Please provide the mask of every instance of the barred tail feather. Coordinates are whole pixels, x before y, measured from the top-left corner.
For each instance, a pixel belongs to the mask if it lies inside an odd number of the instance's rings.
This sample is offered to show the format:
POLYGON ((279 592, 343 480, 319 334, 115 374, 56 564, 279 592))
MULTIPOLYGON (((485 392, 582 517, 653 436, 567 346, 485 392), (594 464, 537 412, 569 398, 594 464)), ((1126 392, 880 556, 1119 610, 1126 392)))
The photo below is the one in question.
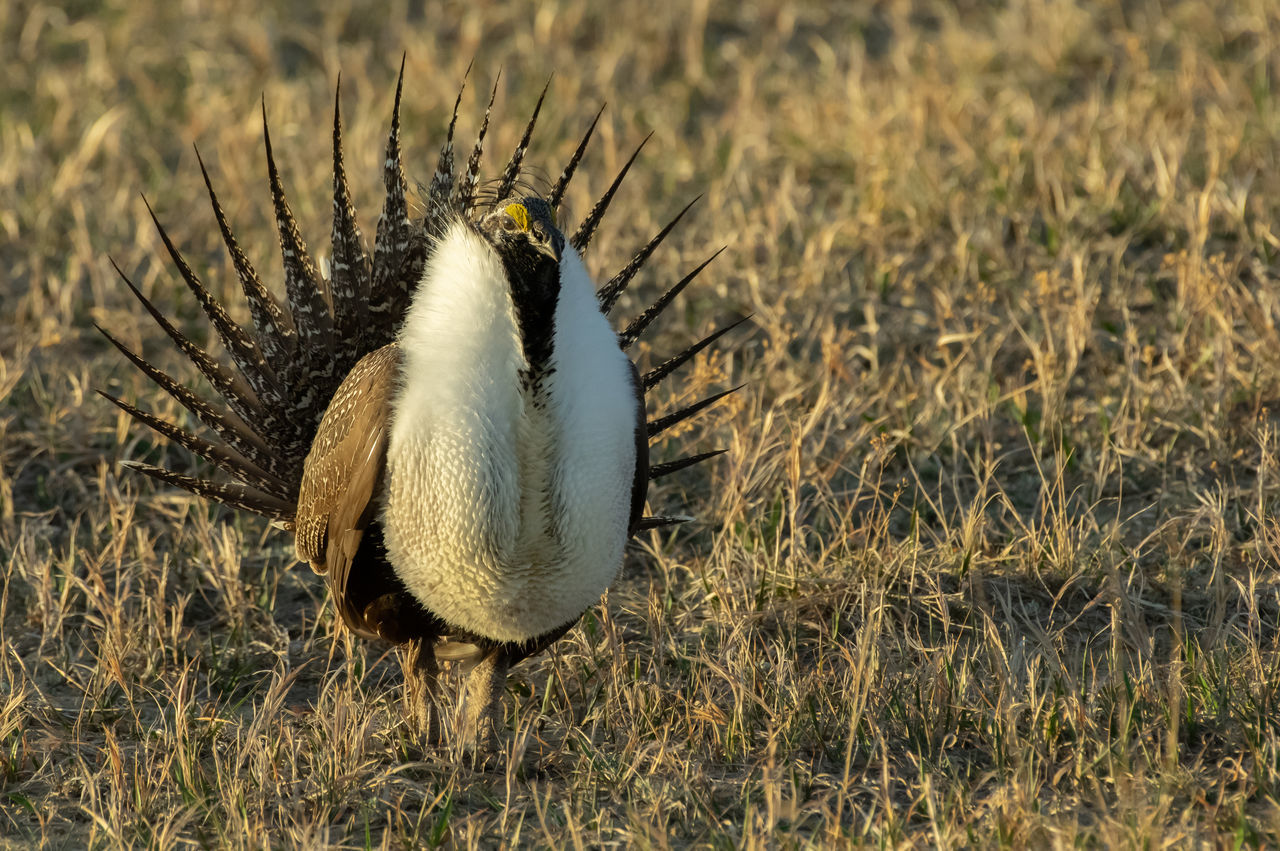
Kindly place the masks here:
POLYGON ((297 339, 291 319, 261 281, 252 265, 236 241, 216 194, 204 163, 197 149, 196 155, 220 232, 247 300, 257 335, 259 347, 267 364, 279 378, 287 379, 297 345, 297 339))
POLYGON ((434 235, 441 234, 447 221, 450 200, 454 185, 454 161, 453 140, 461 100, 471 68, 469 64, 459 88, 446 136, 429 189, 429 208, 427 212, 426 225, 428 232, 434 235))
POLYGON ((244 510, 278 521, 291 524, 295 515, 295 507, 291 501, 283 500, 241 483, 222 483, 180 474, 161 467, 134 461, 122 461, 122 466, 135 470, 165 483, 181 488, 201 497, 222 503, 233 508, 244 510))
POLYGON ((280 463, 275 463, 276 456, 265 440, 239 418, 217 410, 181 385, 174 379, 139 356, 100 326, 95 326, 121 353, 153 382, 238 452, 266 469, 274 475, 283 475, 285 471, 280 463))
POLYGON ((188 287, 196 297, 223 345, 230 354, 237 368, 259 398, 266 396, 275 399, 279 398, 279 388, 274 375, 266 365, 254 340, 232 321, 221 304, 208 291, 173 243, 144 195, 144 203, 171 260, 188 287))
POLYGON ((620 335, 621 344, 625 350, 639 338, 650 323, 659 316, 674 299, 714 260, 724 251, 723 246, 685 276, 634 319, 620 335))
POLYGON ((455 190, 455 208, 464 213, 470 210, 473 204, 478 183, 485 138, 488 130, 492 110, 501 76, 500 72, 492 88, 490 98, 485 110, 485 114, 469 159, 465 179, 459 182, 455 190))
POLYGON ((602 312, 608 314, 620 296, 657 247, 702 196, 697 196, 654 236, 646 244, 611 280, 598 290, 597 297, 602 312))
POLYGON ((204 458, 244 483, 277 497, 285 499, 290 497, 288 486, 279 479, 272 476, 248 459, 226 446, 217 444, 184 430, 180 427, 151 413, 140 409, 106 392, 98 391, 100 395, 128 414, 134 419, 196 455, 204 458))
POLYGON ((512 155, 501 177, 495 196, 498 200, 504 199, 515 184, 544 100, 552 80, 548 79, 539 97, 519 143, 512 155))
POLYGON ((340 76, 335 99, 332 145, 333 151, 333 217, 331 237, 331 278, 329 285, 333 306, 336 354, 336 371, 339 376, 346 374, 362 354, 363 332, 367 324, 370 262, 364 250, 363 242, 345 173, 341 133, 340 100, 340 76))
POLYGON ((572 245, 579 253, 584 252, 609 206, 613 197, 629 170, 644 147, 653 135, 652 131, 642 141, 624 165, 610 187, 591 210, 570 239, 572 245))
POLYGON ((310 423, 334 386, 334 334, 333 319, 326 297, 324 284, 310 256, 286 197, 271 145, 264 100, 263 107, 263 132, 269 180, 284 268, 285 286, 291 315, 299 337, 299 353, 305 360, 304 380, 298 383, 304 388, 304 404, 296 406, 310 423))
POLYGON ((652 464, 649 469, 649 480, 656 480, 702 462, 726 453, 727 449, 718 449, 681 458, 668 462, 652 464))
POLYGON ((722 336, 745 322, 751 316, 747 316, 720 328, 675 355, 645 374, 642 379, 642 383, 645 390, 650 389, 722 336))
POLYGON ((210 383, 236 416, 247 422, 256 422, 262 414, 262 405, 241 377, 227 372, 203 350, 178 331, 123 273, 111 260, 118 275, 159 326, 210 383))
POLYGON ((693 404, 662 417, 647 423, 647 434, 650 439, 679 423, 699 413, 703 410, 729 395, 735 392, 745 385, 739 385, 705 398, 693 404))
POLYGON ((686 515, 655 515, 641 518, 636 529, 637 532, 686 523, 696 520, 696 518, 686 515))
POLYGON ((570 182, 585 152, 599 120, 606 106, 602 104, 568 163, 557 180, 548 198, 548 202, 553 211, 558 209, 570 182))
POLYGON ((264 434, 279 435, 282 431, 282 422, 276 414, 286 403, 286 397, 274 372, 267 363, 255 341, 238 325, 233 322, 222 306, 207 290, 173 243, 145 197, 144 202, 171 259, 188 287, 197 298, 223 345, 230 354, 240 377, 227 374, 210 358, 175 330, 126 278, 126 283, 170 337, 227 400, 240 417, 251 419, 264 434))

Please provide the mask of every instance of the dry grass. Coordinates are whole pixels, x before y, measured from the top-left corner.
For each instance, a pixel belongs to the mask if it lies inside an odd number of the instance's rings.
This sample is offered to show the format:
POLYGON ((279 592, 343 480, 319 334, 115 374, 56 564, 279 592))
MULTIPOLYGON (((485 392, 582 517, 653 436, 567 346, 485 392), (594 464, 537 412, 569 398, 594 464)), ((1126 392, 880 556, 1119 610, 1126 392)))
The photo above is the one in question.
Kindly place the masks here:
POLYGON ((393 2, 348 12, 196 0, 177 4, 0 3, 0 830, 10 847, 498 845, 591 846, 1140 845, 1274 841, 1280 822, 1280 431, 1273 408, 1280 395, 1278 12, 1271 2, 886 2, 858 12, 773 1, 612 12, 584 0, 537 4, 393 2), (108 254, 201 341, 210 335, 158 246, 140 191, 219 292, 234 293, 191 148, 198 142, 251 257, 274 267, 256 98, 264 92, 287 182, 314 247, 327 235, 328 127, 334 78, 342 70, 349 173, 370 235, 396 67, 407 49, 406 146, 426 180, 457 80, 476 57, 462 124, 468 137, 500 66, 498 149, 509 147, 547 74, 557 74, 533 159, 554 173, 600 101, 611 103, 572 202, 580 213, 646 131, 657 135, 591 254, 595 270, 608 273, 694 193, 707 192, 692 221, 656 258, 635 299, 648 296, 722 243, 730 247, 658 333, 655 356, 736 313, 754 312, 754 332, 700 367, 681 393, 747 380, 750 389, 667 450, 728 445, 732 454, 655 492, 656 509, 693 505, 703 525, 639 542, 610 598, 549 654, 519 668, 508 689, 506 768, 477 771, 416 746, 393 653, 337 634, 318 578, 295 566, 281 533, 116 471, 119 457, 187 463, 89 391, 151 398, 141 379, 91 329, 96 320, 172 368, 178 361, 109 269, 108 254))

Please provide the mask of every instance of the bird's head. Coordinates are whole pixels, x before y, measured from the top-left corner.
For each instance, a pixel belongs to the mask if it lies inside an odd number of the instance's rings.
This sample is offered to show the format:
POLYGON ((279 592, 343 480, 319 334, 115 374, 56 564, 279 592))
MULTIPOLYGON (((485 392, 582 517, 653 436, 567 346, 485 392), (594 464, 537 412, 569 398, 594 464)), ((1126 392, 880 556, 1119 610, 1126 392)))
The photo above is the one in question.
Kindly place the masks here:
POLYGON ((533 195, 501 202, 479 222, 479 229, 489 240, 509 267, 514 263, 522 267, 531 267, 544 263, 559 265, 566 239, 554 222, 552 209, 544 199, 533 195))

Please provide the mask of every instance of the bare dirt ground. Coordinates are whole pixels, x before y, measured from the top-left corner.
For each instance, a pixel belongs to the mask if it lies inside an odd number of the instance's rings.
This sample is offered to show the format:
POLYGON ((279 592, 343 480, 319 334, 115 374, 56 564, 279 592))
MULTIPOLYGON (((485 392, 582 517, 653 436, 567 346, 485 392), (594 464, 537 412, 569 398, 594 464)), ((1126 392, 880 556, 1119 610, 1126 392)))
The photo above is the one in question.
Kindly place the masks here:
POLYGON ((0 832, 7 847, 420 847, 428 844, 647 847, 1176 845, 1276 841, 1280 779, 1280 428, 1280 238, 1280 11, 1272 2, 961 2, 645 4, 393 2, 319 12, 306 3, 47 3, 0 3, 0 832), (500 69, 490 175, 513 145, 546 77, 555 76, 529 161, 554 177, 601 102, 610 104, 567 206, 581 216, 644 134, 655 133, 589 253, 592 271, 607 277, 695 194, 705 195, 621 306, 625 317, 721 245, 729 247, 661 323, 646 362, 741 314, 750 326, 651 404, 654 412, 741 380, 748 388, 672 439, 658 459, 724 445, 727 456, 661 482, 650 507, 697 514, 699 523, 637 541, 609 597, 549 653, 519 667, 510 680, 500 763, 474 768, 452 747, 424 749, 405 700, 398 656, 336 629, 322 581, 294 562, 287 535, 119 469, 121 458, 197 468, 92 392, 98 387, 183 420, 92 328, 94 321, 205 392, 113 273, 108 256, 201 344, 213 338, 150 225, 143 194, 196 268, 246 318, 192 152, 198 144, 244 247, 267 277, 280 281, 261 142, 260 95, 292 201, 313 249, 328 237, 332 94, 341 71, 348 171, 366 235, 372 235, 396 71, 407 53, 403 132, 411 180, 429 180, 458 83, 474 58, 459 131, 468 145, 500 69))

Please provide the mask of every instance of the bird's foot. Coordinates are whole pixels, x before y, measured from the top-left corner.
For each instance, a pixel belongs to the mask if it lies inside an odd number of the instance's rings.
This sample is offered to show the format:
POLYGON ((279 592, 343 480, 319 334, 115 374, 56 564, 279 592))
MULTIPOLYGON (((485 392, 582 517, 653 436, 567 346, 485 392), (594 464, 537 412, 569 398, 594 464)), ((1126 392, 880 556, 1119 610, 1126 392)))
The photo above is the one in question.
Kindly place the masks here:
POLYGON ((404 703, 405 717, 412 736, 423 742, 426 747, 436 747, 441 741, 440 723, 441 709, 439 702, 439 671, 433 650, 433 640, 413 641, 409 646, 404 665, 404 703))
POLYGON ((501 741, 502 701, 509 662, 507 652, 501 648, 494 648, 484 655, 467 676, 460 728, 462 746, 471 756, 470 760, 474 767, 487 760, 488 756, 497 756, 502 752, 501 741))

